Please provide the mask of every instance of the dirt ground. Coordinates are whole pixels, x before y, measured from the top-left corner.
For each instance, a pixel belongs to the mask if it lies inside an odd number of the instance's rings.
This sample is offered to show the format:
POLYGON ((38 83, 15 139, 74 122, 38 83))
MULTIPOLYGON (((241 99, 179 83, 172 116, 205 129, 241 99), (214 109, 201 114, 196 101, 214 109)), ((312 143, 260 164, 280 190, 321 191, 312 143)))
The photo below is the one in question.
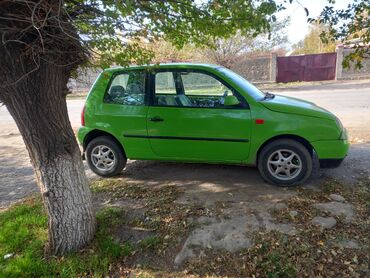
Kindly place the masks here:
MULTIPOLYGON (((211 216, 195 219, 199 226, 184 241, 174 260, 174 265, 180 265, 188 259, 199 254, 200 250, 211 247, 229 251, 233 251, 250 246, 252 241, 247 237, 247 232, 263 229, 276 231, 290 235, 295 233, 294 225, 277 223, 270 212, 273 207, 296 194, 295 190, 276 187, 266 184, 261 178, 255 168, 239 166, 196 164, 154 162, 149 161, 130 161, 120 177, 124 182, 146 187, 173 186, 180 188, 183 193, 175 202, 179 204, 188 204, 213 207, 222 204, 227 204, 222 217, 211 216)), ((339 180, 351 184, 359 177, 370 176, 370 81, 353 82, 333 83, 284 89, 278 88, 275 93, 297 97, 313 101, 336 114, 342 121, 345 127, 349 130, 352 143, 348 156, 339 168, 327 170, 319 169, 316 163, 312 177, 304 187, 316 190, 322 190, 323 182, 328 178, 339 180)), ((38 190, 35 183, 34 176, 24 144, 14 123, 4 107, 0 107, 0 210, 38 190)), ((74 129, 79 126, 79 116, 84 100, 69 100, 68 104, 71 122, 74 129)), ((90 180, 99 180, 85 165, 87 174, 90 180)), ((120 204, 130 209, 130 205, 120 204)))

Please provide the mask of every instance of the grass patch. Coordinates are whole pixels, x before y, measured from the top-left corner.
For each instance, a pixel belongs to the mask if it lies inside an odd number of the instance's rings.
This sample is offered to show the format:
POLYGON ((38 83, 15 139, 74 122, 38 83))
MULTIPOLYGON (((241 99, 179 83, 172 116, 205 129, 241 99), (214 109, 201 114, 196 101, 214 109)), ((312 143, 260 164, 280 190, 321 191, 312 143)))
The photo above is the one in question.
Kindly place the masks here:
POLYGON ((43 262, 43 246, 47 238, 47 229, 46 231, 47 220, 42 210, 41 202, 37 199, 31 199, 26 202, 16 206, 4 212, 0 213, 0 273, 3 277, 32 276, 41 273, 45 274, 49 272, 50 267, 43 262), (6 259, 3 257, 8 254, 11 258, 6 259))
POLYGON ((95 239, 91 245, 76 253, 59 258, 53 257, 46 259, 43 255, 43 249, 47 239, 47 218, 43 210, 40 198, 33 198, 19 205, 14 206, 0 214, 0 277, 48 277, 53 276, 68 277, 87 276, 91 275, 99 277, 105 275, 109 272, 110 266, 119 258, 131 255, 133 247, 128 244, 121 245, 113 240, 110 231, 119 222, 120 214, 120 210, 110 209, 104 210, 97 215, 98 224, 98 228, 95 239), (3 258, 8 254, 12 254, 8 259, 3 258))
POLYGON ((92 183, 91 187, 93 192, 101 194, 112 200, 122 200, 126 199, 143 201, 145 208, 142 217, 132 219, 126 217, 130 212, 117 207, 107 207, 99 211, 96 216, 98 225, 95 237, 92 243, 82 250, 60 257, 44 258, 44 247, 47 241, 47 218, 40 198, 34 198, 13 206, 0 214, 0 277, 102 277, 117 274, 125 276, 133 274, 137 277, 172 277, 172 269, 167 272, 166 259, 173 254, 171 250, 177 248, 185 234, 189 232, 192 226, 187 221, 188 216, 202 215, 204 208, 194 208, 173 203, 181 192, 175 186, 166 186, 150 189, 134 184, 127 184, 119 179, 104 179, 92 183), (134 228, 138 227, 153 231, 154 235, 150 235, 136 242, 129 240, 122 242, 117 242, 117 233, 122 226, 134 228), (4 258, 6 254, 11 254, 9 258, 4 258), (144 266, 136 268, 138 264, 144 266))
POLYGON ((159 245, 160 241, 160 239, 156 236, 151 236, 139 241, 139 246, 144 249, 154 248, 159 245))

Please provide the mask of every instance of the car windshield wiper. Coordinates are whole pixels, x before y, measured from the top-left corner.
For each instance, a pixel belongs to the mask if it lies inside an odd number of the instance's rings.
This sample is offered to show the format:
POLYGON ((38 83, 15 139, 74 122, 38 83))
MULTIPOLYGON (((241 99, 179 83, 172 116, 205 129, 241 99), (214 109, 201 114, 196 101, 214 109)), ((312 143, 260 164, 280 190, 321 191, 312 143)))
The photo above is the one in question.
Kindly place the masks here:
POLYGON ((263 100, 270 99, 272 99, 276 96, 274 94, 267 92, 265 92, 265 96, 264 96, 263 100))

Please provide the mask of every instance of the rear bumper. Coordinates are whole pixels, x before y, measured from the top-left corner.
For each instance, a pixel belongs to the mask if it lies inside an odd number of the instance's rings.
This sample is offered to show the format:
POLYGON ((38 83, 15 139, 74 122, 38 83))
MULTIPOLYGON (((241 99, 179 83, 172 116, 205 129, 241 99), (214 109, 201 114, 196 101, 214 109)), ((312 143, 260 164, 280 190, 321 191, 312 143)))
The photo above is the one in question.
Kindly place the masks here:
POLYGON ((91 130, 90 128, 83 126, 82 126, 78 129, 77 134, 77 138, 81 146, 83 146, 84 140, 86 136, 91 130))
POLYGON ((84 126, 81 126, 78 130, 77 134, 77 138, 80 145, 80 149, 81 155, 82 160, 85 160, 85 150, 84 141, 86 136, 91 130, 91 129, 84 126))
POLYGON ((345 139, 343 140, 331 140, 319 141, 311 142, 311 143, 315 150, 320 161, 321 160, 343 160, 346 156, 348 152, 349 146, 349 142, 345 139))

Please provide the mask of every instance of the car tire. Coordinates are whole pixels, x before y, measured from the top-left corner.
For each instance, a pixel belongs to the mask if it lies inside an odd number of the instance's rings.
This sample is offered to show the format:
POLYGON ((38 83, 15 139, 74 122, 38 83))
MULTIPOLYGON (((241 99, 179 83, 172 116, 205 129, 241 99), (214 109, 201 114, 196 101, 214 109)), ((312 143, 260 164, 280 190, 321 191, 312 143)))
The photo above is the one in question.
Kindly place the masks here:
POLYGON ((86 148, 86 159, 90 169, 95 173, 100 176, 105 177, 111 177, 117 175, 122 171, 126 164, 127 160, 125 155, 120 147, 111 137, 107 136, 101 136, 96 138, 89 142, 86 148))
POLYGON ((264 180, 271 184, 287 187, 292 186, 301 185, 310 177, 312 170, 312 158, 306 147, 297 141, 289 139, 279 139, 268 144, 263 148, 258 157, 258 168, 260 173, 264 180))

